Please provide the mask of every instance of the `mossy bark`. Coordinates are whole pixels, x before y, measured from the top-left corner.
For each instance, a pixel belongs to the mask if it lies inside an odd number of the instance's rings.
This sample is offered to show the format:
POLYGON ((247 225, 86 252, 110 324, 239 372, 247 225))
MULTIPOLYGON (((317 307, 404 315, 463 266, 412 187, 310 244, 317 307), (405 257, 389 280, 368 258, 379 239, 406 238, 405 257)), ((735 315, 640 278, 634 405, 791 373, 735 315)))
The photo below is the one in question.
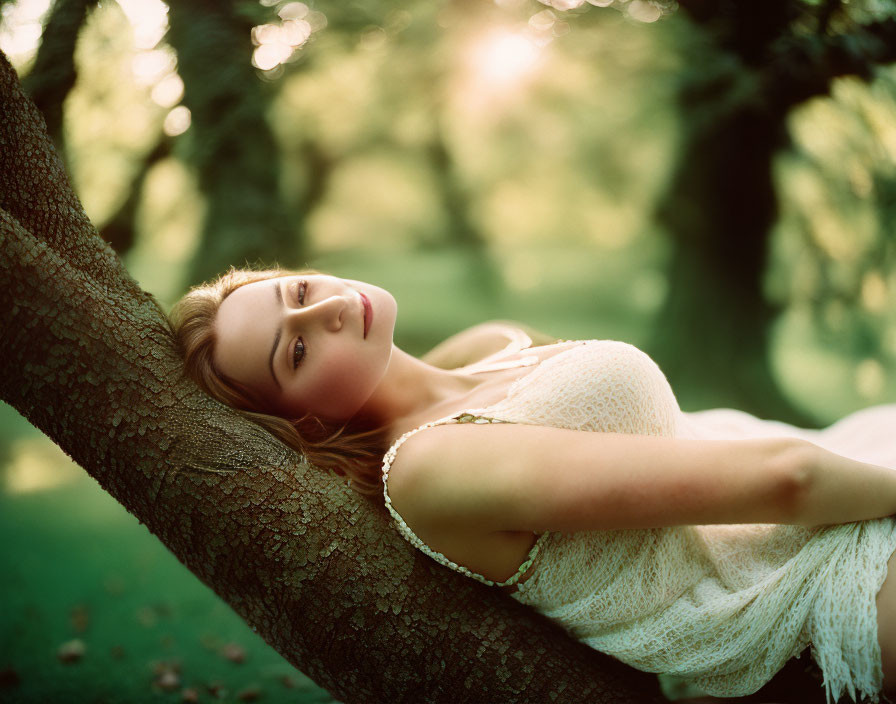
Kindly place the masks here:
POLYGON ((643 703, 662 700, 653 675, 640 673, 572 639, 560 627, 498 592, 436 565, 401 539, 381 509, 362 500, 246 420, 205 396, 184 377, 166 320, 155 300, 136 285, 110 247, 99 238, 70 186, 38 112, 22 92, 10 63, 0 54, 0 350, 0 395, 61 447, 288 660, 344 702, 453 702, 511 701, 643 703))

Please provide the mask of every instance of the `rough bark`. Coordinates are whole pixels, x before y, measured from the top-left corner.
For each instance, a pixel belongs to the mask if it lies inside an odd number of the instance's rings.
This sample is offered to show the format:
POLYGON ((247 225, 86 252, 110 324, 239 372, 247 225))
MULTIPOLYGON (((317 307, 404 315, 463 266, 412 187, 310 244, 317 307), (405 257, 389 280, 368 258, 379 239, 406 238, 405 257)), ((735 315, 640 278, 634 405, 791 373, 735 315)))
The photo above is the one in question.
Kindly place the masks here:
POLYGON ((642 703, 662 700, 653 675, 638 672, 575 641, 554 624, 502 594, 437 565, 401 539, 380 508, 363 501, 234 412, 209 399, 184 377, 165 319, 156 302, 130 278, 109 246, 99 238, 71 189, 36 108, 25 97, 6 58, 0 54, 0 350, 0 395, 61 447, 288 660, 344 702, 444 702, 521 701, 642 703))

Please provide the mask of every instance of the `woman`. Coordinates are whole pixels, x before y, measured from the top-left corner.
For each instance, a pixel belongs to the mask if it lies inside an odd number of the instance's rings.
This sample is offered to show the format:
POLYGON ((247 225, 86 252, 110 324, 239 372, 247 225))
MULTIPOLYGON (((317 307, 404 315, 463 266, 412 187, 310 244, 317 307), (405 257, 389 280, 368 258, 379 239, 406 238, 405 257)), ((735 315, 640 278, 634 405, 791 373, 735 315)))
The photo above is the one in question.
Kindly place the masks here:
POLYGON ((355 490, 384 500, 403 536, 447 567, 501 589, 559 622, 584 642, 639 669, 675 677, 708 694, 731 697, 755 692, 808 646, 822 671, 828 697, 888 694, 896 677, 896 579, 883 582, 896 540, 896 443, 890 441, 896 406, 882 406, 856 413, 824 431, 806 431, 729 410, 683 413, 659 368, 637 348, 615 341, 572 341, 534 345, 524 330, 490 323, 454 336, 420 360, 393 345, 396 300, 380 287, 312 272, 232 270, 215 283, 192 290, 170 314, 190 375, 213 396, 247 413, 318 466, 346 476, 355 490))

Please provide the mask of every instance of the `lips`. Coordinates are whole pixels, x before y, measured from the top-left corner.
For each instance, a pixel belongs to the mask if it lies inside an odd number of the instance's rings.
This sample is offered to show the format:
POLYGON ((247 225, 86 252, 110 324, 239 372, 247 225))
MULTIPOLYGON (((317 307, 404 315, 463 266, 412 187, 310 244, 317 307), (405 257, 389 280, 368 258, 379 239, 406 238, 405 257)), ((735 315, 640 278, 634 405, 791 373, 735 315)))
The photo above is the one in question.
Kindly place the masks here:
POLYGON ((366 340, 366 338, 372 322, 373 314, 371 303, 364 293, 359 293, 363 306, 364 331, 363 335, 366 340))

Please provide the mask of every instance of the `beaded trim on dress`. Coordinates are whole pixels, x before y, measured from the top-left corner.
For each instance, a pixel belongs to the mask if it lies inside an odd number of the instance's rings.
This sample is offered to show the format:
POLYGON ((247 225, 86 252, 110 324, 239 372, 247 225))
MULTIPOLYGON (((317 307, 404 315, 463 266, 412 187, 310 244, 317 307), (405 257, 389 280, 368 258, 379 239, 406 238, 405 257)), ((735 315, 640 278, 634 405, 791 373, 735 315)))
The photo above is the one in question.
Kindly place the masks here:
POLYGON ((540 535, 528 554, 527 558, 510 578, 501 582, 496 582, 450 560, 443 554, 430 548, 413 532, 393 507, 388 493, 387 482, 392 463, 400 446, 409 438, 422 430, 439 425, 465 423, 485 424, 490 423, 505 423, 501 420, 478 415, 470 412, 463 412, 424 424, 402 435, 390 448, 384 457, 382 479, 384 487, 383 491, 386 507, 394 518, 400 533, 414 546, 441 564, 489 586, 510 586, 516 584, 533 563, 545 538, 550 534, 546 531, 540 535))

